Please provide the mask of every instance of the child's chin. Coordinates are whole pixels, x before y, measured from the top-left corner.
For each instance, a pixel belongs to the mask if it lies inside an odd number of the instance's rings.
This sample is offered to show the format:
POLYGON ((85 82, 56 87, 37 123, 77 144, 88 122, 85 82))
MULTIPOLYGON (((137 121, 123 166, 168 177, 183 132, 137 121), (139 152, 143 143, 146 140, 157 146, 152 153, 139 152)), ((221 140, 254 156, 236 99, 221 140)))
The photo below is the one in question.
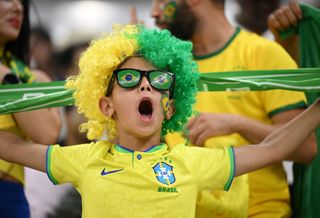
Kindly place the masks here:
POLYGON ((158 130, 157 131, 154 127, 150 127, 151 126, 147 127, 143 127, 137 128, 135 129, 138 137, 144 137, 142 138, 153 136, 158 130))

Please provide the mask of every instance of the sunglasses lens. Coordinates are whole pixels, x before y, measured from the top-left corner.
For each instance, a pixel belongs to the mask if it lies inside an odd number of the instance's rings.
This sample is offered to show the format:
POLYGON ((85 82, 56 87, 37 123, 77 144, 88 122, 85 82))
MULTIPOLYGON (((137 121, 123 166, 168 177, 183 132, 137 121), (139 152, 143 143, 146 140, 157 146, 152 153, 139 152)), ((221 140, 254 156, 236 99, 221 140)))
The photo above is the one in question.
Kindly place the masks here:
MULTIPOLYGON (((122 70, 118 70, 116 75, 117 75, 118 84, 123 88, 132 88, 136 87, 139 83, 142 77, 144 72, 142 71, 137 70, 133 69, 120 69, 122 70)), ((173 81, 173 77, 169 73, 155 70, 156 71, 147 71, 148 75, 146 75, 148 78, 150 85, 155 88, 162 91, 166 91, 170 89, 172 85, 173 81)))
POLYGON ((149 75, 150 81, 153 87, 160 90, 169 90, 171 86, 172 82, 172 77, 168 73, 160 71, 151 71, 149 75))
POLYGON ((127 69, 122 70, 118 71, 117 78, 120 86, 124 88, 130 88, 134 87, 139 83, 140 77, 140 72, 139 72, 135 70, 127 69))

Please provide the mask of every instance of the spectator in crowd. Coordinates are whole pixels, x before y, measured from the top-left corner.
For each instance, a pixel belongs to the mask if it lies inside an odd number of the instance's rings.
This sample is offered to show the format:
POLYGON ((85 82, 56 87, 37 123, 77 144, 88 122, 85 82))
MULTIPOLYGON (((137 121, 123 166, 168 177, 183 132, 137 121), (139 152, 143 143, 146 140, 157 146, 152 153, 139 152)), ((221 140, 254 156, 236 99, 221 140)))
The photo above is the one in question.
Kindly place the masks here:
MULTIPOLYGON (((29 58, 29 37, 30 33, 29 18, 29 1, 10 0, 12 1, 0 1, 0 82, 3 84, 12 84, 50 81, 50 79, 45 73, 34 70, 30 70, 28 66, 29 58)), ((59 111, 56 109, 42 109, 40 110, 4 115, 0 115, 0 129, 4 131, 10 132, 27 140, 31 140, 37 143, 44 144, 51 144, 56 142, 60 129, 59 111)), ((30 217, 29 207, 24 192, 24 173, 23 166, 0 159, 0 209, 1 217, 6 218, 21 218, 30 217)), ((0 140, 5 142, 5 138, 0 140)))
MULTIPOLYGON (((173 34, 179 38, 192 41, 194 58, 199 65, 200 72, 214 72, 252 70, 283 69, 297 68, 296 64, 280 45, 252 33, 231 25, 226 18, 224 12, 224 0, 177 1, 159 0, 154 0, 151 14, 159 28, 170 30, 173 34)), ((304 93, 280 90, 254 92, 247 91, 205 92, 199 93, 195 107, 200 114, 191 119, 186 126, 189 132, 188 138, 192 144, 205 147, 226 146, 232 145, 237 146, 259 143, 269 134, 289 121, 303 111, 306 106, 304 93)), ((285 173, 281 163, 278 163, 249 174, 249 194, 244 193, 248 188, 245 180, 234 181, 234 185, 228 193, 203 191, 198 201, 197 217, 213 217, 217 216, 228 217, 290 217, 291 213, 289 191, 285 173), (248 197, 249 196, 249 211, 247 211, 248 197)), ((305 163, 311 162, 315 155, 316 149, 314 138, 310 138, 310 141, 302 145, 289 159, 305 163)), ((166 141, 170 144, 186 141, 179 134, 166 136, 166 141)))

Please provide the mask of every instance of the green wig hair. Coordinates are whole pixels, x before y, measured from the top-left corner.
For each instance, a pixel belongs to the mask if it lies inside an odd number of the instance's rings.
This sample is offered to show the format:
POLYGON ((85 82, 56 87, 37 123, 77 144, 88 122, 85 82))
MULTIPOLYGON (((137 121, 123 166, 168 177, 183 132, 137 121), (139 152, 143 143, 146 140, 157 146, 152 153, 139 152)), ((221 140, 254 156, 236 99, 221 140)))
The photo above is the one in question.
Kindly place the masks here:
POLYGON ((79 127, 82 132, 88 131, 87 135, 88 139, 99 139, 105 132, 109 138, 114 138, 117 134, 115 120, 111 117, 107 117, 100 112, 98 104, 100 97, 105 96, 106 90, 108 86, 114 70, 118 68, 126 59, 137 54, 141 55, 156 67, 174 73, 176 77, 175 87, 173 97, 176 110, 171 119, 163 121, 162 130, 162 136, 169 132, 180 131, 189 118, 193 113, 192 106, 195 101, 197 89, 196 85, 199 75, 197 65, 192 59, 192 44, 178 39, 171 35, 169 31, 165 30, 148 29, 140 25, 128 25, 124 26, 118 25, 114 25, 112 33, 98 40, 92 41, 89 47, 81 56, 79 63, 80 74, 67 80, 66 87, 74 91, 75 104, 78 108, 79 113, 83 113, 88 120, 79 127))

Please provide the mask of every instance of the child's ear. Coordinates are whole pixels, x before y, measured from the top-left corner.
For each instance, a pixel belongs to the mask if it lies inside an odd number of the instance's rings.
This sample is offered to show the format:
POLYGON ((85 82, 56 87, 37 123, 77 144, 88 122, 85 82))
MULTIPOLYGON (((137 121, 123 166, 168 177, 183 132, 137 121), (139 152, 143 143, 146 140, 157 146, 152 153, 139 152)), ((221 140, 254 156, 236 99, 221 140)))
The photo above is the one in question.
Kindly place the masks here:
POLYGON ((169 102, 168 110, 166 112, 166 117, 164 117, 168 120, 173 116, 176 110, 175 106, 174 105, 174 100, 172 99, 170 99, 169 102))
POLYGON ((99 108, 100 110, 105 116, 110 117, 112 116, 115 111, 112 99, 111 97, 104 97, 106 96, 99 98, 99 108))

